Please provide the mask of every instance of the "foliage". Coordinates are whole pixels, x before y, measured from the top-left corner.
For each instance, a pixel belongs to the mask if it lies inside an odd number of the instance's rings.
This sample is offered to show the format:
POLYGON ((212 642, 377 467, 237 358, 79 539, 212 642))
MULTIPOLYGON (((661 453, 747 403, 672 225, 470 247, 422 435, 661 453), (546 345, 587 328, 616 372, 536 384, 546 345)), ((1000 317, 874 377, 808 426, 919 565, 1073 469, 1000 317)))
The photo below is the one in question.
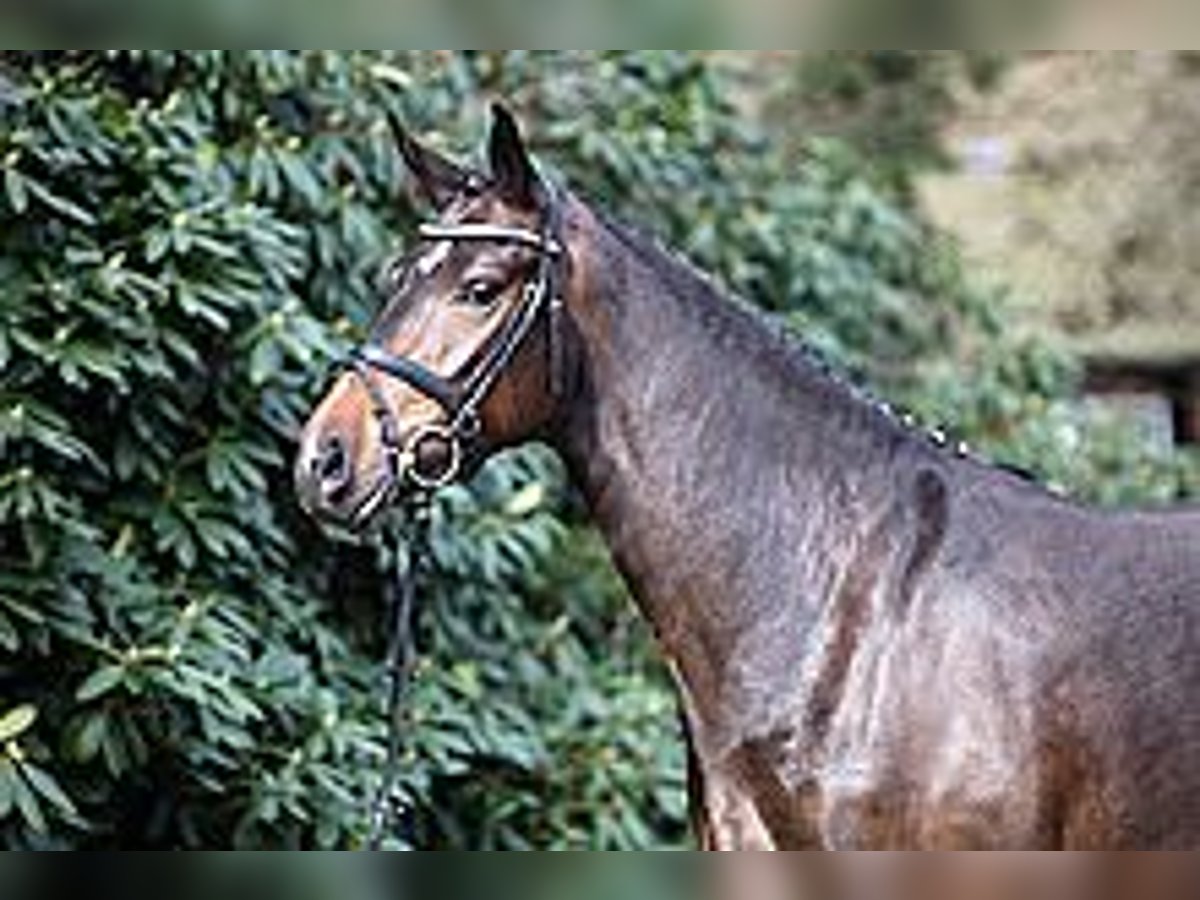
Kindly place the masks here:
MULTIPOLYGON (((378 579, 372 553, 329 546, 295 511, 286 464, 294 435, 344 334, 372 313, 372 268, 410 211, 394 197, 401 176, 369 86, 402 76, 369 56, 124 54, 27 59, 10 72, 3 139, 5 170, 2 429, 0 626, 7 739, 0 798, 6 844, 344 846, 362 837, 361 798, 369 793, 381 755, 382 721, 378 708, 378 579)), ((446 498, 436 548, 440 568, 438 656, 421 683, 421 727, 403 787, 415 797, 469 773, 522 778, 528 787, 503 796, 511 805, 545 796, 548 781, 575 790, 554 763, 557 748, 533 715, 569 714, 576 728, 605 709, 602 685, 621 676, 583 645, 572 616, 530 594, 540 574, 547 586, 563 532, 526 460, 446 498), (585 673, 598 680, 575 692, 583 712, 557 691, 578 690, 585 673)), ((640 748, 670 746, 673 724, 656 687, 640 715, 625 713, 623 739, 640 748)), ((642 797, 643 783, 609 783, 587 756, 612 752, 584 730, 571 749, 589 781, 577 796, 642 797)), ((572 612, 586 622, 593 649, 612 642, 604 631, 612 590, 574 590, 572 612)), ((654 768, 648 790, 677 784, 670 764, 654 768)), ((521 836, 497 826, 489 840, 510 844, 521 836)), ((678 823, 677 803, 662 818, 678 823)))
MULTIPOLYGON (((336 843, 347 841, 357 795, 369 785, 362 763, 379 757, 380 730, 372 719, 373 672, 321 602, 338 561, 303 563, 320 555, 288 502, 287 441, 311 388, 310 364, 333 351, 333 334, 312 312, 362 304, 352 280, 332 281, 379 240, 346 197, 354 183, 383 185, 394 175, 382 146, 363 135, 353 146, 323 144, 303 163, 278 88, 296 73, 296 62, 265 56, 240 60, 133 53, 23 60, 12 69, 4 108, 3 361, 0 544, 6 564, 0 591, 5 699, 33 705, 40 717, 8 750, 7 784, 21 815, 0 804, 7 844, 191 845, 336 843), (317 178, 350 152, 355 168, 342 190, 323 191, 317 178), (61 790, 39 788, 22 759, 37 761, 61 790), (320 217, 321 229, 298 226, 311 213, 320 217), (312 274, 306 307, 296 290, 312 274)), ((332 86, 349 72, 330 67, 313 81, 332 86)))
POLYGON ((962 97, 994 88, 1005 69, 1004 56, 974 51, 906 51, 833 51, 801 54, 783 88, 771 98, 769 113, 783 131, 802 143, 813 134, 836 138, 857 150, 870 168, 879 173, 882 183, 910 195, 913 177, 925 170, 947 168, 951 162, 942 143, 942 130, 962 105, 962 97))
MULTIPOLYGON (((326 366, 372 316, 374 270, 416 215, 397 191, 403 177, 382 121, 389 107, 436 143, 457 151, 477 145, 485 97, 500 92, 516 104, 543 159, 588 196, 679 246, 752 302, 777 313, 844 366, 929 413, 952 411, 999 448, 1019 443, 1024 417, 1062 395, 1071 371, 1058 358, 1008 338, 995 299, 968 284, 951 249, 874 185, 854 156, 832 142, 811 145, 798 166, 738 113, 719 65, 694 53, 560 54, 176 53, 131 52, 10 56, 0 97, 3 186, 0 246, 0 839, 8 846, 357 846, 364 834, 362 801, 376 784, 383 748, 379 593, 387 548, 332 544, 295 509, 287 464, 298 425, 325 381, 326 366), (976 364, 972 380, 950 376, 976 364)), ((490 465, 471 485, 446 491, 435 516, 433 586, 401 791, 411 811, 403 838, 430 847, 638 848, 679 844, 683 826, 681 759, 672 700, 621 587, 547 453, 534 448, 490 465)))

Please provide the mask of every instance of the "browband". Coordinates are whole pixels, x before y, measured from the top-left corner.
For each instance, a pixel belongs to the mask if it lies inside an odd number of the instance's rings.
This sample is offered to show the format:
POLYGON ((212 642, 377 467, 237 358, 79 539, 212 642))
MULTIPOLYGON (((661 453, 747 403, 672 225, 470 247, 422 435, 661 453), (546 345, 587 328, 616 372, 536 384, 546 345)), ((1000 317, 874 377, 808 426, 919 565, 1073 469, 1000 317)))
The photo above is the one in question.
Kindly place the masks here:
POLYGON ((473 240, 518 243, 552 256, 562 255, 563 250, 558 241, 552 238, 524 228, 477 223, 441 224, 426 223, 420 225, 418 229, 420 235, 425 238, 435 240, 473 240))

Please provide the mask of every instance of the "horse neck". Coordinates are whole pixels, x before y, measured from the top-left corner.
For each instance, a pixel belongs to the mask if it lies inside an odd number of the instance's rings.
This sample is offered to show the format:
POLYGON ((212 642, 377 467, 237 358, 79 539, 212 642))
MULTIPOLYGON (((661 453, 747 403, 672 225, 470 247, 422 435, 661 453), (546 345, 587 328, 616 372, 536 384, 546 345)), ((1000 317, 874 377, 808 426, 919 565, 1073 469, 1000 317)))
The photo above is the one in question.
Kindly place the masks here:
POLYGON ((570 310, 580 362, 579 391, 553 437, 635 597, 693 698, 729 691, 731 668, 754 680, 744 666, 779 662, 780 654, 800 654, 865 519, 885 503, 899 446, 910 440, 898 425, 779 338, 754 314, 721 297, 702 276, 653 247, 592 219, 590 248, 570 310))

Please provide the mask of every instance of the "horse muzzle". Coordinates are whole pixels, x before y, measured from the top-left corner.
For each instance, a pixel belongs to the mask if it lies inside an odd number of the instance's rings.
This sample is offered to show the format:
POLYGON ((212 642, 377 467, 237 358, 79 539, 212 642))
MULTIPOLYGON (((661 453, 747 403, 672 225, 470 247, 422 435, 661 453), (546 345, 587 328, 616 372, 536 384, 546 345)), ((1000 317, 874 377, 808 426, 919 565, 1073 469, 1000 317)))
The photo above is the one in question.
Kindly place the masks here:
POLYGON ((296 491, 302 507, 316 519, 354 531, 366 528, 388 507, 416 495, 430 493, 455 481, 463 472, 466 460, 461 438, 449 426, 435 422, 418 426, 396 444, 383 443, 371 453, 377 458, 366 464, 358 459, 361 449, 335 431, 305 440, 297 456, 293 472, 296 491))

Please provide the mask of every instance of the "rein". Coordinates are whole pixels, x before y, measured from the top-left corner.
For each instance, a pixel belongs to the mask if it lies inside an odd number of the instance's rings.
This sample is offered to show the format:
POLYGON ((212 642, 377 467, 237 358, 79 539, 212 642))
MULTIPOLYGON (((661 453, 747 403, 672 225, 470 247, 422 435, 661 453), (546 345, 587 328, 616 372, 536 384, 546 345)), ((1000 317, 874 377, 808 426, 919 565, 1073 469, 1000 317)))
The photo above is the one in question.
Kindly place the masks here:
POLYGON ((404 729, 408 722, 406 700, 418 657, 415 616, 421 567, 429 551, 431 508, 428 497, 420 496, 412 506, 408 542, 396 540, 393 549, 393 578, 388 583, 387 609, 389 636, 386 654, 387 696, 385 714, 389 723, 384 776, 370 804, 368 850, 380 850, 389 821, 399 815, 393 797, 398 779, 404 729), (402 552, 402 544, 406 544, 406 552, 402 552))
POLYGON ((539 231, 480 223, 424 224, 418 231, 424 239, 516 243, 538 251, 536 273, 524 286, 519 306, 506 320, 481 361, 461 384, 437 374, 412 358, 395 355, 377 344, 365 343, 350 352, 348 364, 366 390, 378 426, 385 457, 385 479, 380 486, 380 502, 392 501, 407 481, 413 490, 406 505, 410 515, 410 535, 403 553, 398 539, 394 548, 394 573, 388 589, 389 635, 386 666, 388 681, 387 715, 389 727, 384 777, 370 804, 368 849, 380 850, 390 820, 397 815, 395 801, 409 689, 417 656, 415 633, 420 581, 429 551, 433 491, 452 483, 461 473, 465 456, 482 437, 481 406, 542 317, 548 318, 550 389, 557 399, 564 391, 563 355, 561 338, 562 272, 566 251, 559 237, 561 212, 552 195, 548 200, 539 231), (403 440, 397 415, 370 370, 401 381, 439 404, 446 420, 420 426, 403 440), (434 471, 422 470, 421 450, 425 444, 438 444, 446 449, 446 457, 434 471))

